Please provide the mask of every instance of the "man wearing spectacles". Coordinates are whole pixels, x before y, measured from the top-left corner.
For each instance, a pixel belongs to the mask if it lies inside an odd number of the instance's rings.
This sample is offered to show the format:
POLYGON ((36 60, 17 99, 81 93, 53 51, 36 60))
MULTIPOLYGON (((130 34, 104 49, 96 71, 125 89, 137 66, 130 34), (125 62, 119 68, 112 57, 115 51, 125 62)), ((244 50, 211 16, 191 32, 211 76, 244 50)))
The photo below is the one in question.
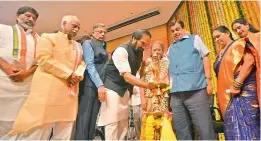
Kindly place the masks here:
POLYGON ((102 100, 106 93, 104 85, 104 78, 105 70, 104 66, 108 59, 108 55, 106 51, 106 46, 105 37, 107 33, 107 28, 105 24, 99 23, 93 26, 92 38, 91 40, 87 40, 83 43, 82 47, 83 47, 84 60, 87 66, 85 71, 84 80, 80 83, 79 102, 79 106, 76 124, 75 140, 93 140, 94 135, 95 131, 95 128, 97 117, 101 104, 99 100, 102 100))

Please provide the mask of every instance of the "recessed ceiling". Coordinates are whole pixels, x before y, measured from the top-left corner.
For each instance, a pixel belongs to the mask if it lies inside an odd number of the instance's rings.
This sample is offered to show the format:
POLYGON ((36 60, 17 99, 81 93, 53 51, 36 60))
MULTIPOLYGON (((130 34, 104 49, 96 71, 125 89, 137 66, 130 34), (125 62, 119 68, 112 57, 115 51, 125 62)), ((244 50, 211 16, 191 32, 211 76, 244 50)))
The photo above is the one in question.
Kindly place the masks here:
POLYGON ((109 25, 109 26, 124 20, 140 14, 150 10, 156 8, 160 11, 160 14, 156 16, 150 18, 124 27, 113 31, 108 33, 107 40, 111 40, 127 35, 131 33, 136 29, 141 28, 149 28, 164 24, 168 21, 180 2, 181 1, 15 1, 0 1, 0 23, 4 24, 13 25, 15 24, 15 16, 18 9, 22 6, 30 6, 36 9, 40 15, 36 25, 35 30, 40 34, 46 32, 53 32, 60 29, 60 25, 61 19, 64 15, 76 15, 80 19, 81 23, 81 29, 78 35, 82 35, 85 33, 90 33, 92 30, 92 26, 96 23, 103 23, 109 25))

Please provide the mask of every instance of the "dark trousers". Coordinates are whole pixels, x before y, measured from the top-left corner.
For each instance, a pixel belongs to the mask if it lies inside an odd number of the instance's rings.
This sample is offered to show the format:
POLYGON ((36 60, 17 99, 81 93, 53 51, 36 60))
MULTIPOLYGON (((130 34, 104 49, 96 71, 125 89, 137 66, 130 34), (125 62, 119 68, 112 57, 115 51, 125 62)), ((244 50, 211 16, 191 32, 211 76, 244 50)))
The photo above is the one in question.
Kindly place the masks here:
POLYGON ((179 92, 171 93, 171 104, 173 116, 173 126, 177 136, 178 141, 179 140, 192 140, 192 133, 191 128, 192 123, 196 130, 197 130, 198 136, 196 139, 201 140, 216 140, 213 128, 211 115, 210 110, 209 102, 208 99, 209 99, 205 88, 200 90, 183 92, 179 92))
POLYGON ((95 133, 95 129, 97 117, 101 104, 99 100, 98 99, 98 94, 97 89, 98 88, 82 86, 84 87, 80 87, 79 100, 79 105, 77 118, 76 123, 75 137, 73 138, 76 140, 93 140, 94 135, 95 133))

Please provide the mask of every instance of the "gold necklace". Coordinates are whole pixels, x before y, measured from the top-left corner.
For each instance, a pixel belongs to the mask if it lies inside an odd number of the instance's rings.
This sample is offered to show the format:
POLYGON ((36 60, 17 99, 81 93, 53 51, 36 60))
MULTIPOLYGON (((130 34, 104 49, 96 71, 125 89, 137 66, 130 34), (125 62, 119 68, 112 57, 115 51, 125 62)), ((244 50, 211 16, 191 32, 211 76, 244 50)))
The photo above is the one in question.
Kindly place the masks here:
POLYGON ((219 55, 218 61, 220 61, 222 57, 224 52, 226 52, 224 51, 228 49, 227 48, 234 42, 229 43, 224 49, 222 49, 220 54, 219 55))
POLYGON ((225 51, 227 47, 227 45, 223 50, 222 48, 220 55, 219 53, 218 63, 220 61, 223 55, 223 54, 225 51))

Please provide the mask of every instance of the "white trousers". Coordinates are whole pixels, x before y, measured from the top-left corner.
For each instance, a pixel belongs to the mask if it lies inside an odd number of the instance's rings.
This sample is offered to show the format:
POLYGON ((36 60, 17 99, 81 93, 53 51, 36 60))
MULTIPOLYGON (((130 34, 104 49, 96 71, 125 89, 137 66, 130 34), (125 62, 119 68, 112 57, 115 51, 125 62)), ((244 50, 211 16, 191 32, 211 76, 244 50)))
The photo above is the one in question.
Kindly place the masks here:
POLYGON ((98 126, 105 126, 112 123, 115 123, 122 120, 127 119, 128 119, 129 113, 129 99, 130 99, 128 94, 126 94, 122 97, 118 95, 115 91, 108 89, 106 89, 107 97, 106 101, 101 103, 100 112, 100 116, 98 122, 98 126))
POLYGON ((128 119, 123 119, 125 120, 120 120, 120 121, 109 124, 105 126, 105 140, 123 140, 126 135, 128 128, 128 119))

